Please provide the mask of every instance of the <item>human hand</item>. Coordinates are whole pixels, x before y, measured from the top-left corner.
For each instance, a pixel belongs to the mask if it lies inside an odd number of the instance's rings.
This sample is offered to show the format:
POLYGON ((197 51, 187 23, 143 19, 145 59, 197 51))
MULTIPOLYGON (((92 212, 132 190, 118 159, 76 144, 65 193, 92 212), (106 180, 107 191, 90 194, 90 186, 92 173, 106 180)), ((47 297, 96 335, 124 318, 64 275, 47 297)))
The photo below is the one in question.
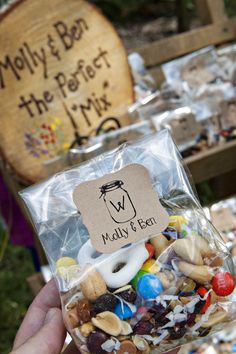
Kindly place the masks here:
MULTIPOLYGON (((64 344, 66 332, 63 322, 61 309, 60 296, 54 280, 51 280, 41 291, 30 306, 18 332, 16 336, 11 354, 60 354, 64 344)), ((79 352, 73 341, 62 354, 75 354, 79 352)), ((165 354, 177 354, 178 348, 165 354)))
POLYGON ((26 315, 16 336, 11 354, 57 354, 61 353, 65 338, 66 331, 63 323, 59 293, 54 280, 51 280, 41 291, 30 306, 26 315))

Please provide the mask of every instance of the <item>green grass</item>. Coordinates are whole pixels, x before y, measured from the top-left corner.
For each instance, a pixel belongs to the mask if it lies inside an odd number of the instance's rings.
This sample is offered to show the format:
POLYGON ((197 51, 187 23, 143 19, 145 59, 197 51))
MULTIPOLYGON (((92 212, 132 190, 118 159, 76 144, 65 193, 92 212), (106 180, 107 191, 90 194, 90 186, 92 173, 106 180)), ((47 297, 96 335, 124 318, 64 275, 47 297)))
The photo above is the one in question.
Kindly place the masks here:
POLYGON ((0 264, 0 339, 0 354, 8 354, 11 349, 16 332, 22 320, 33 297, 26 282, 26 278, 34 273, 34 269, 30 252, 26 249, 22 247, 15 247, 11 245, 8 245, 5 251, 3 259, 0 264))

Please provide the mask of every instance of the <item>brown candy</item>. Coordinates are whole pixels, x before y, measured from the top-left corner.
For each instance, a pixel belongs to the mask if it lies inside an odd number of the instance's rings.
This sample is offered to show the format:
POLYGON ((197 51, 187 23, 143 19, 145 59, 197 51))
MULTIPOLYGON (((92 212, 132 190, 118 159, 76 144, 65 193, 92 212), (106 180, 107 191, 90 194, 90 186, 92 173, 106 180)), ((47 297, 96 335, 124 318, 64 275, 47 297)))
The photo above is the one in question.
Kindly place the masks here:
POLYGON ((121 342, 120 349, 115 352, 118 354, 125 354, 123 353, 136 354, 137 352, 137 351, 136 347, 133 342, 129 340, 124 340, 126 341, 121 342))

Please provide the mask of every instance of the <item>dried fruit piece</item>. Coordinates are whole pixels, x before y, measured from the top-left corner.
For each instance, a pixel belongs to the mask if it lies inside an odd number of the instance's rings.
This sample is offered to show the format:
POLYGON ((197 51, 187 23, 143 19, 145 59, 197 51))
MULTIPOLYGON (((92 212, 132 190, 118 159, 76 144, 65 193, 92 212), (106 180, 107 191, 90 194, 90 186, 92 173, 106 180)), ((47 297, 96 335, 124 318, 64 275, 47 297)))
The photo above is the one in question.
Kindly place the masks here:
POLYGON ((121 321, 118 316, 117 316, 113 313, 109 311, 105 311, 105 312, 100 313, 94 318, 92 318, 92 321, 93 325, 102 330, 106 333, 111 334, 109 335, 117 336, 121 333, 122 327, 121 321))
POLYGON ((135 325, 133 329, 133 333, 136 334, 142 335, 145 334, 150 334, 153 328, 154 328, 153 324, 149 321, 142 321, 142 320, 140 321, 135 325))
POLYGON ((82 336, 87 337, 91 334, 90 333, 94 331, 95 329, 95 328, 91 322, 90 322, 83 324, 80 328, 80 334, 81 332, 82 336))
POLYGON ((211 281, 211 280, 213 276, 209 267, 204 265, 202 266, 195 265, 185 262, 181 261, 178 265, 179 269, 184 275, 189 277, 195 281, 200 284, 204 284, 211 281))
POLYGON ((174 340, 182 338, 185 334, 187 330, 187 329, 184 323, 179 323, 179 324, 175 326, 172 328, 168 329, 171 341, 172 340, 174 340))
POLYGON ((105 282, 101 275, 94 269, 89 271, 88 276, 82 281, 80 285, 82 293, 87 299, 91 301, 95 301, 97 298, 106 293, 107 293, 107 287, 105 282))
POLYGON ((136 292, 131 288, 129 289, 119 293, 119 297, 120 296, 126 301, 131 303, 135 303, 137 296, 136 292))
POLYGON ((76 307, 75 307, 71 309, 66 313, 66 320, 69 324, 70 329, 71 328, 75 328, 79 326, 79 319, 76 307))
POLYGON ((203 265, 203 260, 200 251, 195 243, 189 238, 190 239, 187 238, 183 239, 179 239, 174 242, 172 246, 176 254, 185 261, 188 262, 198 265, 203 265))
POLYGON ((115 296, 109 293, 102 295, 98 298, 97 298, 92 306, 92 315, 95 316, 99 313, 101 312, 108 311, 113 311, 115 306, 117 302, 117 300, 115 296))
POLYGON ((116 354, 126 354, 124 353, 132 354, 136 354, 137 352, 137 351, 136 347, 132 341, 128 340, 124 340, 121 344, 119 350, 116 351, 116 354))
POLYGON ((102 354, 106 353, 107 354, 107 352, 101 348, 102 344, 107 341, 108 337, 105 333, 98 331, 94 332, 92 332, 89 336, 87 340, 87 346, 91 354, 102 354))
POLYGON ((216 294, 220 296, 227 296, 232 293, 235 287, 235 284, 233 276, 228 272, 219 272, 213 277, 212 282, 212 287, 216 294))
POLYGON ((79 325, 81 325, 85 323, 90 321, 91 317, 90 312, 90 304, 88 300, 86 299, 81 299, 83 300, 79 300, 76 305, 76 308, 78 316, 79 325))
POLYGON ((197 314, 193 313, 192 314, 188 314, 187 321, 187 325, 190 327, 194 325, 195 325, 195 321, 197 314))

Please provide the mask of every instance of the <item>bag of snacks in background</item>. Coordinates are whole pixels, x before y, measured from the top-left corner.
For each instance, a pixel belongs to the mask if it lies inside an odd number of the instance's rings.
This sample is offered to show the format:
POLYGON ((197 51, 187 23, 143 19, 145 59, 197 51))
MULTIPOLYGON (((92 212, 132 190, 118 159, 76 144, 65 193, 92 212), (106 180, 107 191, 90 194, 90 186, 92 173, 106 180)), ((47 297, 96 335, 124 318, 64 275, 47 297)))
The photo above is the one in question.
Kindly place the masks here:
POLYGON ((219 84, 224 82, 225 76, 223 71, 218 63, 217 58, 216 49, 212 46, 210 46, 169 62, 162 65, 162 69, 165 75, 167 83, 174 87, 178 91, 182 91, 183 95, 185 93, 191 96, 197 97, 202 94, 201 88, 204 87, 205 94, 207 94, 207 87, 210 91, 215 85, 215 90, 219 90, 218 89, 219 84))
POLYGON ((36 229, 56 278, 60 292, 65 323, 75 342, 82 353, 102 354, 107 353, 161 353, 220 329, 235 316, 235 307, 232 298, 235 286, 231 256, 216 230, 206 217, 195 195, 182 164, 179 153, 168 132, 164 130, 158 133, 132 143, 126 144, 117 149, 99 156, 77 167, 60 173, 42 183, 20 192, 29 210, 36 229))

